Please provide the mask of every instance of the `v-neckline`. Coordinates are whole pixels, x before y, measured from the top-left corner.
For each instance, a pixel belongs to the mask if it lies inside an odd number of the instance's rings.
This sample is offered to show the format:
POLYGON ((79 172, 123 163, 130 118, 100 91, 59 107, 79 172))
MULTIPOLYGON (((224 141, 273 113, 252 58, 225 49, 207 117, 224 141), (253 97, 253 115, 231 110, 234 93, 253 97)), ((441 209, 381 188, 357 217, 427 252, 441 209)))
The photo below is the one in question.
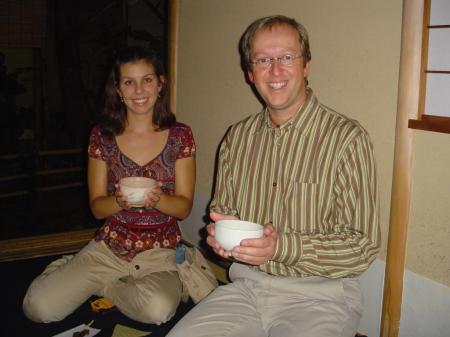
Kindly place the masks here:
POLYGON ((143 168, 147 166, 160 157, 163 152, 164 152, 168 145, 172 128, 169 128, 167 137, 166 142, 164 146, 160 152, 146 163, 142 165, 138 163, 132 159, 127 155, 123 152, 119 145, 117 141, 116 136, 113 137, 114 139, 115 144, 119 152, 122 156, 126 158, 131 162, 140 168, 143 168))

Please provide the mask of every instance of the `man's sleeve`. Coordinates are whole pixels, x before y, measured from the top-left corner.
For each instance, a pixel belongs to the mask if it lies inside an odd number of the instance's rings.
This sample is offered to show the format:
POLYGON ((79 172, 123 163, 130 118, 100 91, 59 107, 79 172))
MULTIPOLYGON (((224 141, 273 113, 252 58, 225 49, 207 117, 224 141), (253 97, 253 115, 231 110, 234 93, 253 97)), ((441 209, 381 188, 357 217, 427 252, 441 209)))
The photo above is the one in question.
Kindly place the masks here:
POLYGON ((235 200, 233 179, 230 165, 229 146, 228 136, 226 137, 221 144, 219 152, 218 165, 216 177, 214 197, 210 205, 210 210, 225 215, 233 215, 239 217, 239 215, 235 205, 235 200))

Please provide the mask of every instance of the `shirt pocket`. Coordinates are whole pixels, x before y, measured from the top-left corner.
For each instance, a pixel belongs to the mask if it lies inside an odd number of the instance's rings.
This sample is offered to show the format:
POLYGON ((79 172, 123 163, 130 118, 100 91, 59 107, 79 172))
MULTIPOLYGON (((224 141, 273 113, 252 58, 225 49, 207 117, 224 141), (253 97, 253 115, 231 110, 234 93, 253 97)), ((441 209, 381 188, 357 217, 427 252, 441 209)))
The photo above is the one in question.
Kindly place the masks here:
POLYGON ((317 232, 319 230, 318 225, 319 213, 318 215, 319 205, 319 183, 297 181, 289 181, 286 196, 284 202, 284 209, 282 213, 287 217, 286 222, 292 232, 311 233, 317 232))

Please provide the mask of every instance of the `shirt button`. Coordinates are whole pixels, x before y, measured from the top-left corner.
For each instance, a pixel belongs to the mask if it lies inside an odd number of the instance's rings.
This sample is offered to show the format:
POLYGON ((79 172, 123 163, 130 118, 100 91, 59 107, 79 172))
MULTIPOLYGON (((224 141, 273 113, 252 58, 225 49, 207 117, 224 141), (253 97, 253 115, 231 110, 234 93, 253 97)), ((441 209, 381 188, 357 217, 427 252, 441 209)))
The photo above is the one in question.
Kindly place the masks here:
POLYGON ((140 266, 138 265, 136 265, 134 266, 135 270, 139 270, 140 268, 140 266))
POLYGON ((273 187, 276 187, 277 185, 277 183, 275 182, 273 182, 273 187))

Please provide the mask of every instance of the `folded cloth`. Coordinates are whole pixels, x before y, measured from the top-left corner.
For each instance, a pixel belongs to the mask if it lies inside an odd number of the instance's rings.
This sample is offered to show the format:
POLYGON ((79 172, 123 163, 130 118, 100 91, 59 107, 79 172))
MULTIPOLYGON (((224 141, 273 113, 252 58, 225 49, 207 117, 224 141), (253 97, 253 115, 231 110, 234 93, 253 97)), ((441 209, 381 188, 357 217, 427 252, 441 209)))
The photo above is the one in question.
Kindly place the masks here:
POLYGON ((219 285, 214 274, 209 264, 200 251, 195 247, 188 247, 182 244, 177 251, 177 264, 176 264, 180 279, 182 282, 183 287, 192 299, 194 303, 198 303, 219 285), (183 251, 184 249, 184 260, 182 257, 183 251))

